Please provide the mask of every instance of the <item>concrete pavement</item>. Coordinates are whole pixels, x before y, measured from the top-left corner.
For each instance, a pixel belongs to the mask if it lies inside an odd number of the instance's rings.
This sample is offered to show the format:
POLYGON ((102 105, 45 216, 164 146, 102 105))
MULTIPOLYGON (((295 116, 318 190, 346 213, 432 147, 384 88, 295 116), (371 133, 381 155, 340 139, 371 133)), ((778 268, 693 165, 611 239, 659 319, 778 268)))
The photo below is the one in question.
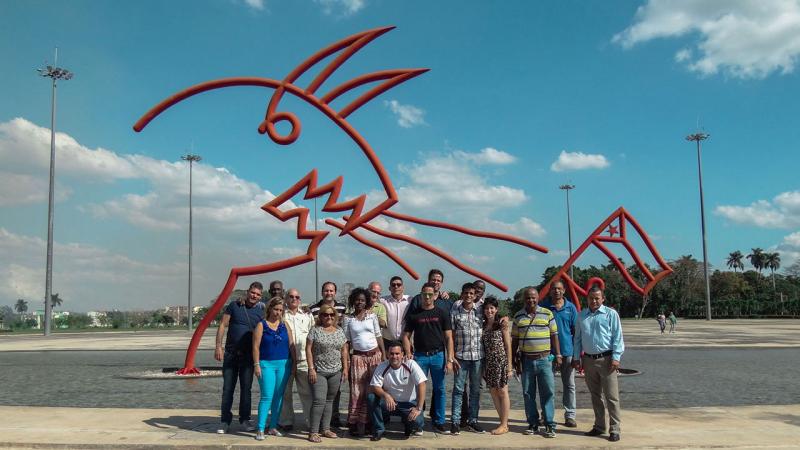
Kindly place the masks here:
MULTIPOLYGON (((219 412, 210 410, 54 408, 48 407, 0 407, 0 447, 23 448, 182 448, 187 449, 268 447, 272 449, 313 448, 448 449, 595 448, 715 448, 750 449, 797 449, 800 442, 800 405, 782 406, 718 407, 657 410, 623 411, 622 440, 613 444, 604 437, 585 437, 582 433, 590 428, 591 410, 578 410, 579 429, 559 428, 556 439, 522 435, 525 425, 521 411, 512 411, 511 432, 501 436, 464 432, 459 436, 436 435, 427 428, 423 437, 404 441, 398 420, 394 419, 386 438, 378 443, 353 438, 325 439, 322 444, 309 444, 304 433, 293 433, 279 438, 270 436, 263 442, 255 441, 253 432, 235 431, 226 435, 215 434, 219 412)), ((491 411, 483 424, 493 427, 496 415, 491 411)))

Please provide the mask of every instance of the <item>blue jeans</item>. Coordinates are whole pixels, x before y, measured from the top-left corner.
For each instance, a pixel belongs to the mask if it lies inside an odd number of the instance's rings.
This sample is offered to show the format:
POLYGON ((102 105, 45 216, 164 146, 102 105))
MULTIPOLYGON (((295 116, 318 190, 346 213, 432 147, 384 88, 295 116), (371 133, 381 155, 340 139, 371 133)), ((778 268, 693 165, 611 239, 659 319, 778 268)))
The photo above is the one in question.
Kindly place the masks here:
POLYGON ((233 403, 233 399, 238 379, 240 386, 239 419, 240 423, 251 419, 251 391, 254 371, 252 357, 250 354, 239 354, 235 351, 228 351, 226 350, 224 354, 222 371, 223 375, 223 386, 221 406, 221 422, 230 425, 233 418, 231 410, 233 403))
POLYGON ((265 430, 267 419, 267 414, 270 413, 270 418, 269 429, 277 428, 282 407, 284 391, 290 374, 290 359, 283 360, 263 360, 259 361, 262 374, 259 380, 261 395, 258 408, 258 430, 265 430))
POLYGON ((566 419, 570 418, 575 419, 576 415, 576 399, 575 370, 571 367, 572 360, 572 356, 563 356, 560 373, 563 391, 562 402, 565 412, 564 418, 566 419))
POLYGON ((446 393, 445 395, 445 366, 444 351, 431 355, 426 355, 422 353, 414 352, 414 358, 421 368, 424 374, 430 378, 433 386, 431 412, 431 417, 434 423, 438 425, 444 425, 445 421, 446 393))
POLYGON ((452 423, 458 424, 461 419, 463 395, 468 377, 469 379, 469 417, 467 418, 469 422, 477 422, 480 405, 481 360, 474 360, 476 361, 458 359, 460 368, 455 375, 455 382, 452 394, 452 408, 451 419, 452 423))
POLYGON ((370 392, 367 397, 368 413, 371 418, 373 426, 373 436, 385 432, 384 416, 396 415, 401 417, 402 421, 405 426, 407 431, 422 430, 424 423, 424 419, 421 411, 414 421, 410 422, 408 418, 411 408, 416 407, 417 402, 396 402, 396 406, 395 410, 390 412, 386 407, 385 401, 380 397, 370 392))
POLYGON ((522 373, 522 386, 526 416, 529 426, 538 426, 539 414, 536 403, 536 392, 538 387, 539 396, 543 417, 543 421, 549 426, 555 429, 556 424, 554 417, 554 378, 552 368, 552 363, 548 357, 534 360, 523 357, 522 362, 523 375, 522 373))

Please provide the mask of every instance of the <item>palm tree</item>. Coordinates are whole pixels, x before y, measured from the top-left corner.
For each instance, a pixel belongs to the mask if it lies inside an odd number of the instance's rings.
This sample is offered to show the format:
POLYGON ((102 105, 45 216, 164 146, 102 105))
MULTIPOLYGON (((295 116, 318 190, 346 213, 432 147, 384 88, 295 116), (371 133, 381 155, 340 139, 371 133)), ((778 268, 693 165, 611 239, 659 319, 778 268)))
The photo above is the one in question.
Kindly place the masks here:
POLYGON ((779 253, 776 252, 772 253, 766 253, 764 256, 764 267, 770 269, 771 273, 773 287, 773 291, 776 291, 774 272, 780 268, 780 263, 781 261, 779 253))
POLYGON ((743 270, 744 266, 743 262, 744 256, 740 251, 737 250, 729 254, 727 261, 727 266, 732 269, 736 272, 738 268, 739 269, 743 270))
POLYGON ((59 306, 63 303, 63 299, 60 298, 59 293, 54 293, 56 294, 51 294, 51 304, 53 308, 59 306))
POLYGON ((751 265, 761 274, 761 272, 765 266, 764 261, 765 255, 763 249, 759 248, 751 248, 752 253, 746 256, 750 261, 751 265))
POLYGON ((22 299, 18 299, 14 307, 14 308, 18 314, 21 314, 27 312, 28 308, 28 303, 26 300, 22 299))

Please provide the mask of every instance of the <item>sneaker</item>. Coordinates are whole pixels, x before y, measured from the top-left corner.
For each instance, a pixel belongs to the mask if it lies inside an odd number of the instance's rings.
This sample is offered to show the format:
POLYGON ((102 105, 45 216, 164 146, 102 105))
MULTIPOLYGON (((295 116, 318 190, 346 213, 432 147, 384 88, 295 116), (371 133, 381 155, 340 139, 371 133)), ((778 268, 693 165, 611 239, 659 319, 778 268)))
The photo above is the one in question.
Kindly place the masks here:
POLYGON ((453 423, 452 422, 450 429, 450 434, 453 435, 459 435, 460 433, 460 428, 459 424, 453 423))
POLYGON ((412 432, 411 436, 416 438, 423 437, 424 433, 422 429, 420 428, 421 429, 416 429, 412 432))
POLYGON ((460 421, 459 426, 462 428, 466 428, 468 423, 467 419, 466 418, 462 418, 460 421))
POLYGON ((240 422, 240 427, 241 427, 246 431, 250 432, 255 431, 257 427, 255 421, 251 419, 249 419, 243 422, 240 422))
POLYGON ((449 434, 449 431, 445 428, 444 424, 433 424, 433 428, 436 433, 443 434, 449 434))
POLYGON ((263 430, 258 430, 255 437, 255 440, 260 441, 266 440, 265 439, 265 434, 263 430))
POLYGON ((483 434, 485 431, 476 421, 472 422, 469 422, 466 427, 471 431, 475 433, 483 434))
POLYGON ((568 427, 573 428, 577 427, 577 424, 574 418, 566 418, 565 421, 565 426, 568 427))
POLYGON ((534 435, 538 433, 538 426, 536 425, 531 425, 522 433, 525 435, 534 435))
POLYGON ((221 423, 216 432, 218 434, 225 434, 229 432, 230 430, 230 424, 225 423, 221 423))
POLYGON ((548 438, 554 438, 556 437, 556 433, 554 428, 550 426, 547 426, 543 434, 543 437, 548 438))

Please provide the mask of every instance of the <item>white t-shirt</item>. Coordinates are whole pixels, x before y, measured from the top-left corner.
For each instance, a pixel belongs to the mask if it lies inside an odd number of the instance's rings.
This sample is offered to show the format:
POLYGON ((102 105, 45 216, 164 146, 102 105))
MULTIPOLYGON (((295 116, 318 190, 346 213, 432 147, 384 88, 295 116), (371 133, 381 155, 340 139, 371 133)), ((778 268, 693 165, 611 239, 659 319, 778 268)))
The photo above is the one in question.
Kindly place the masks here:
POLYGON ((393 397, 396 402, 414 402, 416 399, 416 387, 419 383, 427 381, 427 378, 419 365, 413 360, 407 360, 401 364, 399 368, 395 369, 391 367, 389 361, 384 361, 376 367, 370 385, 375 386, 379 386, 393 397))
POLYGON ((377 338, 381 338, 381 332, 378 319, 375 314, 367 313, 363 322, 352 316, 346 317, 344 325, 345 336, 350 343, 352 349, 358 351, 369 351, 378 347, 377 338))

